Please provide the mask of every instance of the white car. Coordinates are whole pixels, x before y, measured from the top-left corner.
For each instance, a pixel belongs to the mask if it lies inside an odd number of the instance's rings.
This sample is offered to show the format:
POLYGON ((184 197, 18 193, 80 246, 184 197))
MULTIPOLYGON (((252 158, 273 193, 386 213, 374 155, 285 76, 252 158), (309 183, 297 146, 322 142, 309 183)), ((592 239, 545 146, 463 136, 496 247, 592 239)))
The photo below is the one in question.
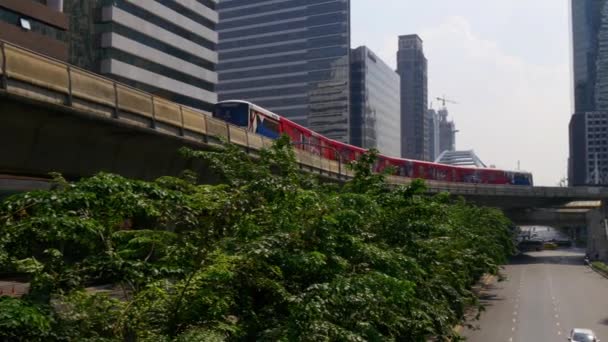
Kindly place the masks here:
POLYGON ((600 341, 592 330, 588 329, 584 329, 576 328, 571 330, 570 337, 568 337, 568 340, 572 342, 598 342, 600 341))

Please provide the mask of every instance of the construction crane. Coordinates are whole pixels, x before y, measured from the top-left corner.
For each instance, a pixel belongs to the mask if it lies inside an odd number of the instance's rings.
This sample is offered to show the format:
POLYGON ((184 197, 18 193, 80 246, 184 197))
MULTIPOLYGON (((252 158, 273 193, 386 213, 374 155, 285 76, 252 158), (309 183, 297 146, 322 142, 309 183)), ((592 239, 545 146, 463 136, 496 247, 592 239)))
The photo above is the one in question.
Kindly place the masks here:
POLYGON ((446 103, 458 104, 458 102, 451 100, 447 99, 444 95, 443 97, 437 97, 436 100, 440 101, 445 109, 446 106, 446 103))

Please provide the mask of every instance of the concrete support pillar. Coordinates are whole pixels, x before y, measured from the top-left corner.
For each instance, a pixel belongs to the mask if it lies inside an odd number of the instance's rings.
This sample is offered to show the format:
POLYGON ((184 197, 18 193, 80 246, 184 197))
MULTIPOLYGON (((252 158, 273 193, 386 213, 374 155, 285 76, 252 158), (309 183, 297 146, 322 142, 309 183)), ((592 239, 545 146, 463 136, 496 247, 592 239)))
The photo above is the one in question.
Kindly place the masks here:
POLYGON ((587 252, 593 261, 597 259, 604 261, 608 261, 608 203, 604 200, 600 208, 592 210, 587 213, 587 252))
POLYGON ((63 12, 63 4, 64 0, 47 0, 47 6, 54 10, 59 12, 63 12))

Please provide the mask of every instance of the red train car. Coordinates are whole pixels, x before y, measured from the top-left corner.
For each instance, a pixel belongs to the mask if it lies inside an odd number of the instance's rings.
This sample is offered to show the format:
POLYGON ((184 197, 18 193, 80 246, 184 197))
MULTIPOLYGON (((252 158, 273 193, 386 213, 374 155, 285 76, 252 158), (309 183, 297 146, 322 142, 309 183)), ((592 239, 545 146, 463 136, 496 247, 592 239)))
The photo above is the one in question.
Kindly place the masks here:
MULTIPOLYGON (((274 139, 283 134, 288 135, 296 148, 308 151, 319 155, 327 159, 340 160, 345 163, 356 160, 365 153, 365 149, 330 139, 294 122, 249 102, 233 100, 218 103, 215 107, 213 116, 235 125, 243 127, 252 132, 274 139)), ((533 182, 532 174, 527 172, 492 169, 461 167, 416 160, 380 155, 374 171, 380 172, 389 167, 394 167, 396 175, 406 177, 451 182, 532 186, 533 182)))

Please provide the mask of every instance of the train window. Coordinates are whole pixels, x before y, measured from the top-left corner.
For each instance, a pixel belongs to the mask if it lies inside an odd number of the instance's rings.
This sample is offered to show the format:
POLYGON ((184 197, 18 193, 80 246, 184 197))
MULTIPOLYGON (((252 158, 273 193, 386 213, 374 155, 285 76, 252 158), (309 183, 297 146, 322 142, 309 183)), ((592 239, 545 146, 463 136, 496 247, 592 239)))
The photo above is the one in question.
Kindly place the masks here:
POLYGON ((311 145, 310 148, 310 152, 311 152, 318 155, 320 154, 320 146, 319 148, 320 142, 318 138, 319 137, 311 136, 309 140, 311 145))
POLYGON ((257 128, 256 133, 267 137, 274 138, 278 138, 280 134, 279 122, 259 115, 257 117, 257 128))
POLYGON ((397 170, 397 174, 400 176, 405 177, 407 176, 406 167, 405 165, 400 165, 397 170))
POLYGON ((249 105, 245 103, 221 103, 216 105, 213 113, 213 117, 217 118, 232 124, 242 127, 248 127, 249 120, 249 105))

